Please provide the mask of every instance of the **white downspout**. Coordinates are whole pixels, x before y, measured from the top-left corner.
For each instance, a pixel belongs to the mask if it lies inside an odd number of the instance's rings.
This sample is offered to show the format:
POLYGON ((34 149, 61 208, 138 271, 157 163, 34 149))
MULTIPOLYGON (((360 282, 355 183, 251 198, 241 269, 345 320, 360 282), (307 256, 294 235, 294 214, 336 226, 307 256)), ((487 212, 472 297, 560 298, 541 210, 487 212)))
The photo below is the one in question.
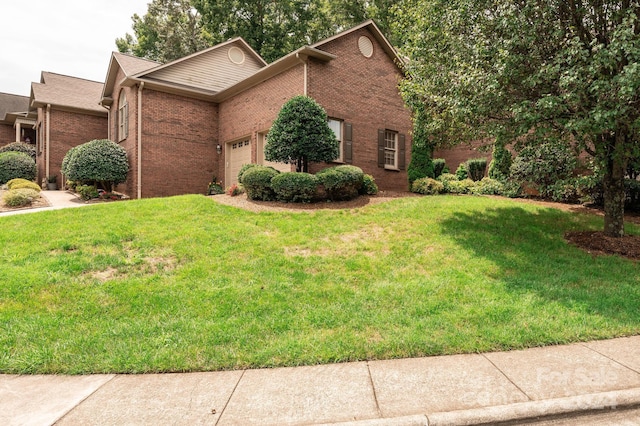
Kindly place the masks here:
POLYGON ((46 145, 45 168, 45 174, 47 178, 50 174, 50 112, 51 104, 47 104, 46 111, 46 145))
POLYGON ((142 140, 141 142, 142 134, 142 93, 145 83, 141 82, 138 88, 137 107, 138 116, 137 119, 137 185, 137 198, 141 200, 141 195, 142 187, 141 183, 142 167, 142 140))
POLYGON ((306 56, 302 57, 300 53, 296 53, 296 58, 301 61, 304 67, 303 76, 303 92, 304 96, 308 96, 308 63, 306 59, 306 56))

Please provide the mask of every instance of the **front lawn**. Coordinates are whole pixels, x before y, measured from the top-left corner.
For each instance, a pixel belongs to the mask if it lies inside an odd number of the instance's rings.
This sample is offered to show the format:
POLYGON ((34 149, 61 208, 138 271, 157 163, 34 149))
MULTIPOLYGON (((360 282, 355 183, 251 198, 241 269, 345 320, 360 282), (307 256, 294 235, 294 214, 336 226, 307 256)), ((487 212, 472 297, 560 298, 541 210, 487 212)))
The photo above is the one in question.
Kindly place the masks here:
MULTIPOLYGON (((636 334, 640 333, 640 264, 614 256, 594 257, 564 242, 565 231, 602 228, 601 218, 490 198, 465 196, 413 197, 351 210, 324 210, 311 213, 253 213, 217 204, 203 196, 180 196, 0 218, 0 373, 73 373, 193 371, 308 364, 500 350, 636 334)), ((628 225, 628 233, 640 234, 640 227, 628 225)))

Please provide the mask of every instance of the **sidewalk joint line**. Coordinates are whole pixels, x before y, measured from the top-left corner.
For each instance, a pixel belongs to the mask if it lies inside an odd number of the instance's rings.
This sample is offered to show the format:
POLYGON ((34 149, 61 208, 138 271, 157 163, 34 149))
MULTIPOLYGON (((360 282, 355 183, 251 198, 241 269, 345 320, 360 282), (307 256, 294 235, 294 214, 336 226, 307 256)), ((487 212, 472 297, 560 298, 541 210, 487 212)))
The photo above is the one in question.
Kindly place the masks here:
POLYGON ((217 420, 216 421, 214 426, 218 424, 222 418, 224 413, 237 389, 238 386, 244 376, 244 375, 247 370, 243 369, 241 375, 229 396, 229 397, 224 406, 220 412, 220 414, 217 420))
POLYGON ((501 369, 490 359, 485 355, 487 354, 482 353, 481 355, 501 374, 517 389, 529 399, 529 401, 534 401, 534 399, 532 399, 530 395, 529 395, 519 386, 501 369))
POLYGON ((382 414, 379 403, 376 390, 375 384, 372 377, 369 360, 366 362, 368 374, 372 389, 375 403, 376 405, 376 409, 379 418, 382 418, 382 414))
POLYGON ((587 349, 600 355, 621 366, 637 374, 640 374, 640 372, 633 368, 620 362, 613 358, 595 349, 588 346, 586 344, 590 342, 580 342, 579 344, 587 349))
POLYGON ((119 376, 118 374, 112 374, 113 377, 112 377, 104 383, 102 384, 98 387, 92 392, 80 401, 74 406, 68 410, 57 419, 54 423, 55 425, 66 417, 73 411, 86 401, 88 399, 108 384, 119 376))

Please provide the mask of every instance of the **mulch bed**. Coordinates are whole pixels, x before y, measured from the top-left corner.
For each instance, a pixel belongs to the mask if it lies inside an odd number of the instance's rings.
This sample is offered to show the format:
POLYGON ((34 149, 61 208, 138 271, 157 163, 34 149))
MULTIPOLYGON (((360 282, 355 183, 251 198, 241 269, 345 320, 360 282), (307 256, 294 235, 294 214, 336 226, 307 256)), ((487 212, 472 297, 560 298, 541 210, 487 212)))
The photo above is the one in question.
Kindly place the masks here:
POLYGON ((626 235, 622 237, 613 237, 605 236, 602 231, 578 231, 574 232, 567 232, 564 236, 569 243, 582 249, 593 255, 617 255, 634 260, 640 260, 640 236, 632 235, 626 235))

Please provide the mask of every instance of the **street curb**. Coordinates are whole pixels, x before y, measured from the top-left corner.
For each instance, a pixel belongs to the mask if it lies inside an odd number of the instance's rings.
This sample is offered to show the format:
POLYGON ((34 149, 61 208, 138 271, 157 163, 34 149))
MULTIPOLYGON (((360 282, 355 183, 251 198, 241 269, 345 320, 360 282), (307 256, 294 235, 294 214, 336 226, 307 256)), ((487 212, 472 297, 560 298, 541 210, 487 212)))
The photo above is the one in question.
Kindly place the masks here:
POLYGON ((463 426, 482 425, 529 421, 571 415, 582 415, 616 409, 627 409, 640 407, 640 388, 614 391, 575 396, 489 407, 447 412, 439 412, 422 415, 405 416, 393 418, 374 419, 350 422, 331 423, 326 425, 345 426, 379 426, 383 425, 402 426, 463 426))

